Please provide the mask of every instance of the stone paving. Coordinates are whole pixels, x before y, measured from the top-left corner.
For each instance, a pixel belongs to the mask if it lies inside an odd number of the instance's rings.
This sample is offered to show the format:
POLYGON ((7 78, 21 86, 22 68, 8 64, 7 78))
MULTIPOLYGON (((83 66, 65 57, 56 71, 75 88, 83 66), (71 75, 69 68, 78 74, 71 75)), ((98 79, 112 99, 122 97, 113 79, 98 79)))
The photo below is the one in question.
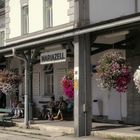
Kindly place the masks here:
POLYGON ((16 140, 14 139, 19 140, 107 140, 107 139, 99 137, 91 136, 85 137, 81 137, 79 138, 73 136, 75 135, 68 135, 58 134, 57 132, 57 136, 55 132, 49 133, 49 135, 41 135, 37 134, 25 133, 16 132, 8 130, 0 130, 0 140, 16 140))
MULTIPOLYGON (((4 129, 10 131, 20 132, 30 134, 46 135, 47 136, 51 134, 52 132, 56 132, 55 133, 54 135, 58 136, 63 135, 74 135, 74 122, 72 121, 54 121, 40 120, 36 120, 30 125, 31 127, 31 129, 24 129, 24 126, 23 121, 15 120, 18 127, 7 127, 5 128, 1 127, 1 129, 4 129)), ((91 137, 92 135, 106 138, 111 137, 139 137, 140 139, 140 126, 127 125, 121 124, 117 124, 101 123, 93 122, 92 127, 91 137)))

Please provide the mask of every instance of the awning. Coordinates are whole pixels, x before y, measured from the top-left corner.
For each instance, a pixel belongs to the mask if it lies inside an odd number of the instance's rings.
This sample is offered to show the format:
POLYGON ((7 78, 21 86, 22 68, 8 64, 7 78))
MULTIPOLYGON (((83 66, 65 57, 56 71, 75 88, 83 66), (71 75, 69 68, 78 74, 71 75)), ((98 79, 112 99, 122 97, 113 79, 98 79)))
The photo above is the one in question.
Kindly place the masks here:
POLYGON ((33 49, 39 47, 44 44, 46 45, 48 44, 52 44, 57 43, 60 41, 69 40, 67 39, 72 39, 76 36, 77 36, 89 33, 95 33, 95 35, 103 34, 105 32, 112 30, 116 31, 119 30, 123 30, 135 28, 139 28, 140 24, 140 13, 136 14, 135 14, 119 18, 114 19, 99 23, 90 25, 89 26, 85 26, 80 28, 76 28, 66 31, 60 32, 62 33, 57 33, 41 37, 37 37, 33 39, 27 39, 23 41, 12 42, 8 45, 0 48, 0 54, 4 53, 8 53, 12 52, 13 47, 14 49, 14 50, 18 51, 23 50, 33 49))

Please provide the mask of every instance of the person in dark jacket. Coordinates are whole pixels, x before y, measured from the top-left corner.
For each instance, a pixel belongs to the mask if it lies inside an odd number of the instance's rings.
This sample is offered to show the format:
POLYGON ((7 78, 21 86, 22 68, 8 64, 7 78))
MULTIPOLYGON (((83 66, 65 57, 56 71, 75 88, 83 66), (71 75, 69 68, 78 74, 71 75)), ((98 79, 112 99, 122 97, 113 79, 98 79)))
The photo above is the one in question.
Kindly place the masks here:
POLYGON ((67 106, 67 104, 64 100, 62 95, 59 100, 60 100, 58 104, 58 108, 57 106, 58 110, 57 115, 53 118, 55 119, 59 119, 59 116, 61 121, 62 119, 63 121, 64 117, 63 115, 66 110, 67 106))

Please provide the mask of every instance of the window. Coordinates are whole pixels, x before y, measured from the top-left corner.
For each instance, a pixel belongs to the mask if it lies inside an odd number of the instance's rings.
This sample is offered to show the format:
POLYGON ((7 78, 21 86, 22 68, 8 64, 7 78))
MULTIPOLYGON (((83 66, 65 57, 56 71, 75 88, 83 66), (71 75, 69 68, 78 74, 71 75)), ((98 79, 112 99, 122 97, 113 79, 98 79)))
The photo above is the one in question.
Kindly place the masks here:
POLYGON ((3 46, 4 46, 4 31, 0 31, 0 47, 3 46))
POLYGON ((48 96, 52 96, 53 94, 53 65, 49 64, 51 65, 46 65, 44 71, 45 69, 45 85, 44 83, 45 90, 45 94, 43 95, 48 96))
POLYGON ((52 27, 52 0, 44 0, 44 28, 47 28, 52 27))
POLYGON ((45 77, 45 96, 49 96, 53 95, 53 74, 47 74, 46 72, 45 77))
POLYGON ((28 23, 29 25, 28 20, 28 5, 24 5, 26 6, 22 6, 22 14, 21 12, 22 16, 22 20, 21 18, 22 22, 21 23, 22 25, 22 35, 29 33, 28 32, 28 25, 29 27, 28 23))

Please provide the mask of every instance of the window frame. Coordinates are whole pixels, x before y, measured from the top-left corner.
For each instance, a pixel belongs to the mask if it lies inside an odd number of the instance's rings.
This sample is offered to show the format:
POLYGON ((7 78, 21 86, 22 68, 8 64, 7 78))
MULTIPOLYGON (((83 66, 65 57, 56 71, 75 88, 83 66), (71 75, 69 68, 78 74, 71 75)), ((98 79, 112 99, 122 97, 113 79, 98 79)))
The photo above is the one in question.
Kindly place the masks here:
POLYGON ((5 30, 0 30, 0 47, 4 46, 5 36, 5 30), (2 35, 3 32, 3 38, 2 38, 1 34, 2 35))
POLYGON ((47 28, 49 28, 53 26, 53 1, 51 0, 47 0, 43 0, 43 25, 44 29, 47 28), (48 17, 49 21, 47 21, 47 11, 50 13, 48 14, 49 16, 48 15, 49 19, 48 17), (51 5, 47 6, 46 7, 47 3, 46 5, 47 2, 48 1, 48 3, 51 5))
POLYGON ((53 69, 53 65, 49 64, 51 65, 46 65, 44 72, 44 96, 50 97, 51 96, 55 93, 53 93, 54 91, 54 79, 53 75, 54 77, 53 69), (48 81, 47 77, 51 79, 49 79, 50 81, 49 85, 48 83, 47 85, 48 81), (50 93, 47 91, 52 91, 50 93))
POLYGON ((21 35, 25 35, 29 33, 29 8, 28 4, 24 4, 22 5, 21 6, 21 35), (27 14, 25 16, 24 13, 26 13, 24 10, 26 7, 27 9, 27 14), (26 23, 25 25, 25 21, 26 19, 26 23), (26 28, 25 29, 25 27, 26 27, 26 28))

